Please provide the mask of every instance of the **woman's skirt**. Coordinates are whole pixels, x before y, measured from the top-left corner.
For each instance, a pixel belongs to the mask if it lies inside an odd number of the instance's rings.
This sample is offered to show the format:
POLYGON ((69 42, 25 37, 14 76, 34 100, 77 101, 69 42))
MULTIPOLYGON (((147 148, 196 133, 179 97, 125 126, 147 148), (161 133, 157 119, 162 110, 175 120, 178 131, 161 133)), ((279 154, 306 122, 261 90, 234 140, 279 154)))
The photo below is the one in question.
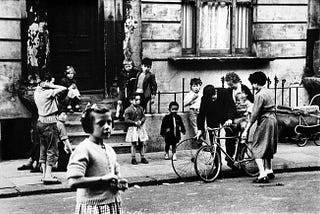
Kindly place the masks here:
POLYGON ((277 121, 275 117, 262 117, 258 122, 258 124, 254 133, 253 138, 252 150, 253 154, 256 159, 272 159, 277 150, 278 136, 278 130, 277 121))

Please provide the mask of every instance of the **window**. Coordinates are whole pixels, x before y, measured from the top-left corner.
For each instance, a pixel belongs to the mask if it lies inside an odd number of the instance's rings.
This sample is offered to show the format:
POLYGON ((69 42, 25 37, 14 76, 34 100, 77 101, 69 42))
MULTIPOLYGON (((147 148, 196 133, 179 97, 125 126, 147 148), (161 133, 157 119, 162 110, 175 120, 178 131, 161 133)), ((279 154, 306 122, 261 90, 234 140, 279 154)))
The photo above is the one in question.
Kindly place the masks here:
POLYGON ((200 55, 248 55, 250 52, 251 23, 252 17, 251 13, 252 7, 251 0, 183 0, 182 11, 182 42, 183 54, 200 55))

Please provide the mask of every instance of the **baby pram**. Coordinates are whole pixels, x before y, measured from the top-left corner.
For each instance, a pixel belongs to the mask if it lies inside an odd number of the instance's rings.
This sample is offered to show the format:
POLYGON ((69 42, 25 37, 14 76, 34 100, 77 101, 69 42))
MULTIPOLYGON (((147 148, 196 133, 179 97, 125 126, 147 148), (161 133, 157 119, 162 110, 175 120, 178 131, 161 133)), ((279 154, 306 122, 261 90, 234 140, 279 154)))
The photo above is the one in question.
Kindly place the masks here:
POLYGON ((286 106, 277 106, 277 119, 279 127, 279 133, 280 141, 290 141, 295 143, 301 147, 307 145, 308 141, 312 141, 318 146, 320 146, 320 140, 319 142, 320 134, 320 113, 319 109, 320 101, 320 94, 316 94, 310 101, 309 105, 305 106, 291 108, 286 106))

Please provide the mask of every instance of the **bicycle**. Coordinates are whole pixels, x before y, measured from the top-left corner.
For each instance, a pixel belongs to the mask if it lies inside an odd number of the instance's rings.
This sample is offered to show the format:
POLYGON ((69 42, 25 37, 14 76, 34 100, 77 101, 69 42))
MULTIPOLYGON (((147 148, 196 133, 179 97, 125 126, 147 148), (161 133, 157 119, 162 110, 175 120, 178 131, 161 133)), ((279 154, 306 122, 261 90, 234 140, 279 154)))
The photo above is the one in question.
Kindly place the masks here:
POLYGON ((248 142, 247 140, 241 140, 241 136, 220 137, 219 134, 221 130, 230 127, 221 127, 219 128, 207 128, 208 131, 212 133, 213 138, 211 143, 209 144, 205 142, 206 145, 201 146, 201 148, 197 151, 194 164, 195 170, 199 178, 205 182, 211 182, 215 180, 218 176, 221 170, 221 151, 225 154, 228 161, 232 162, 234 166, 238 168, 243 170, 246 174, 253 177, 258 175, 259 171, 248 142), (221 146, 219 141, 223 139, 236 139, 235 158, 234 158, 227 154, 225 150, 221 146))

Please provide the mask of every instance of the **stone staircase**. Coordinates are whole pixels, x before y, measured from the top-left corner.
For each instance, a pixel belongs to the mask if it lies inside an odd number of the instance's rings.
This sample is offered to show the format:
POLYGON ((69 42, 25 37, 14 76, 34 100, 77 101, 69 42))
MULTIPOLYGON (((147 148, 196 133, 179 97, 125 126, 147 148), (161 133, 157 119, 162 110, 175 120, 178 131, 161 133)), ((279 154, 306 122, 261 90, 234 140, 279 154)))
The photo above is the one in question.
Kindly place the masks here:
MULTIPOLYGON (((66 122, 66 127, 70 142, 74 148, 83 140, 90 135, 83 131, 82 126, 80 120, 82 113, 75 112, 73 113, 68 113, 68 118, 66 122)), ((114 129, 109 139, 106 139, 106 142, 113 147, 117 154, 125 153, 130 153, 130 148, 131 144, 125 142, 126 131, 126 127, 123 121, 114 121, 114 129)), ((115 114, 115 104, 116 100, 111 98, 104 99, 97 95, 85 95, 81 97, 81 106, 83 110, 88 102, 93 103, 97 103, 105 105, 115 114)))

